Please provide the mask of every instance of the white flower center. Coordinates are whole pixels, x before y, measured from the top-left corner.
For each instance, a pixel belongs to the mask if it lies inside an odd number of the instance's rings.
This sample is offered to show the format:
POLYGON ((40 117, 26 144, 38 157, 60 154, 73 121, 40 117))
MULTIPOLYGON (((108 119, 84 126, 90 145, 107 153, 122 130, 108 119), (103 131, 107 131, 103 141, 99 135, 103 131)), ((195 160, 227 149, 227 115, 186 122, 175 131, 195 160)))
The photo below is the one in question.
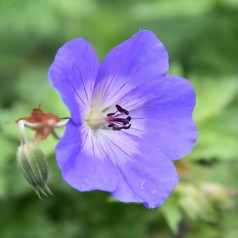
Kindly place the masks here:
POLYGON ((102 113, 95 111, 92 110, 85 118, 85 122, 87 123, 90 128, 95 129, 102 128, 107 122, 106 118, 105 117, 102 113))

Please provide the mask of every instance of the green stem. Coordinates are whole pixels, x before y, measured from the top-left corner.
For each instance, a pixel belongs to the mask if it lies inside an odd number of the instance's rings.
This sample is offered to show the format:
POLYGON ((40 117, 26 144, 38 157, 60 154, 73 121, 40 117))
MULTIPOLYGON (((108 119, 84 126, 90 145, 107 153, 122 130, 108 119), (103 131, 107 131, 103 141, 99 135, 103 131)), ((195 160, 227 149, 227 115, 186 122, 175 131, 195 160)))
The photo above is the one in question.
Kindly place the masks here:
POLYGON ((27 144, 28 142, 28 141, 25 128, 25 122, 24 120, 20 120, 18 123, 18 127, 20 131, 21 144, 27 144))
POLYGON ((60 135, 59 137, 59 135, 54 128, 53 128, 51 133, 55 139, 59 140, 61 137, 60 135))
MULTIPOLYGON (((42 126, 44 126, 44 124, 40 123, 32 123, 22 120, 20 120, 24 122, 24 125, 30 128, 38 128, 42 126)), ((56 128, 64 127, 67 123, 69 120, 70 119, 66 119, 66 120, 61 121, 55 124, 53 127, 56 128)))

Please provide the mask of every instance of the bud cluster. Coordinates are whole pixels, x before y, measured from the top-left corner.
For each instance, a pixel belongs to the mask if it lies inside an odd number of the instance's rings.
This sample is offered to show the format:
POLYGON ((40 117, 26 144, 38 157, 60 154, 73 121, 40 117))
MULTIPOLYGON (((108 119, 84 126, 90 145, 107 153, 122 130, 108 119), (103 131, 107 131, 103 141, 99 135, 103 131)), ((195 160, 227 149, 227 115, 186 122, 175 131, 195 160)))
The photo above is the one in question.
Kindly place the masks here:
POLYGON ((65 120, 60 122, 58 117, 51 113, 47 112, 43 112, 40 107, 37 107, 32 110, 32 113, 30 117, 22 117, 16 120, 20 132, 21 144, 18 149, 17 154, 17 164, 22 174, 28 183, 32 186, 39 197, 45 196, 52 195, 52 193, 47 185, 48 175, 48 168, 47 161, 44 154, 40 149, 37 144, 42 140, 46 139, 51 132, 56 138, 56 133, 53 128, 64 127, 69 120, 65 120), (28 142, 25 127, 29 127, 36 132, 32 142, 28 142))

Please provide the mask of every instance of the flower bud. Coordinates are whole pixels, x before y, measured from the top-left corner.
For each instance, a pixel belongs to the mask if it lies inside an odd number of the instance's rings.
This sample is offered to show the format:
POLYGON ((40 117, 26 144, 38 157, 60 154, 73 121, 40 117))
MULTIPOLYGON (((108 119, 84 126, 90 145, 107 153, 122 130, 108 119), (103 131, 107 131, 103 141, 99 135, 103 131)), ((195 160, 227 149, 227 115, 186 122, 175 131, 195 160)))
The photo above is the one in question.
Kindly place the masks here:
POLYGON ((17 153, 17 164, 21 172, 29 184, 32 185, 39 198, 41 198, 41 195, 48 196, 49 194, 53 195, 52 194, 46 183, 48 178, 48 167, 47 162, 44 155, 37 145, 36 145, 32 143, 26 143, 19 146, 17 153))

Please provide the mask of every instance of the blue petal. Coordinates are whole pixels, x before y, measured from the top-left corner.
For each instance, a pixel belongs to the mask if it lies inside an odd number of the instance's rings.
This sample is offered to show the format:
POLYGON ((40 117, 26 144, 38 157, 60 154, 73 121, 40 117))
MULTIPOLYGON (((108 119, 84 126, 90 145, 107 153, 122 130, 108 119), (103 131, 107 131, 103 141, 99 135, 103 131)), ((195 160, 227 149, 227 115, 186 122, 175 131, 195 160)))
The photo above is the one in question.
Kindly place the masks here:
POLYGON ((154 82, 154 89, 151 89, 150 93, 142 88, 140 93, 137 91, 132 93, 121 101, 121 105, 125 108, 130 111, 130 116, 132 117, 130 133, 149 141, 166 154, 172 160, 179 159, 187 155, 191 152, 196 141, 198 134, 196 126, 192 118, 192 114, 195 104, 196 96, 192 86, 187 80, 176 76, 168 76, 157 83, 154 82), (136 95, 136 99, 132 100, 133 95, 136 95))
POLYGON ((96 76, 98 72, 99 64, 96 54, 92 46, 86 40, 82 39, 75 39, 65 44, 59 49, 53 62, 49 70, 48 76, 51 83, 53 87, 57 89, 66 105, 70 110, 72 118, 75 122, 79 123, 81 119, 80 115, 85 113, 88 109, 89 105, 91 102, 92 93, 95 82, 96 76))
POLYGON ((105 139, 102 143, 110 158, 112 158, 118 170, 119 179, 118 188, 111 194, 120 200, 126 202, 138 202, 142 203, 149 208, 154 208, 163 204, 163 203, 168 197, 178 181, 177 173, 173 164, 166 154, 163 153, 147 141, 142 138, 140 138, 121 131, 116 135, 106 131, 105 135, 105 139))
POLYGON ((100 106, 101 108, 105 108, 114 104, 127 93, 137 87, 142 86, 150 80, 164 76, 167 72, 168 68, 168 55, 166 49, 157 37, 152 32, 145 30, 141 30, 131 38, 113 49, 106 57, 102 63, 98 74, 93 96, 95 100, 96 107, 100 106))
POLYGON ((116 170, 114 166, 101 146, 101 145, 97 140, 91 133, 91 131, 76 125, 71 121, 67 125, 66 130, 63 137, 60 141, 56 148, 56 156, 59 167, 62 169, 62 173, 63 177, 71 186, 80 191, 101 190, 110 192, 115 190, 117 186, 118 182, 118 176, 116 170))

